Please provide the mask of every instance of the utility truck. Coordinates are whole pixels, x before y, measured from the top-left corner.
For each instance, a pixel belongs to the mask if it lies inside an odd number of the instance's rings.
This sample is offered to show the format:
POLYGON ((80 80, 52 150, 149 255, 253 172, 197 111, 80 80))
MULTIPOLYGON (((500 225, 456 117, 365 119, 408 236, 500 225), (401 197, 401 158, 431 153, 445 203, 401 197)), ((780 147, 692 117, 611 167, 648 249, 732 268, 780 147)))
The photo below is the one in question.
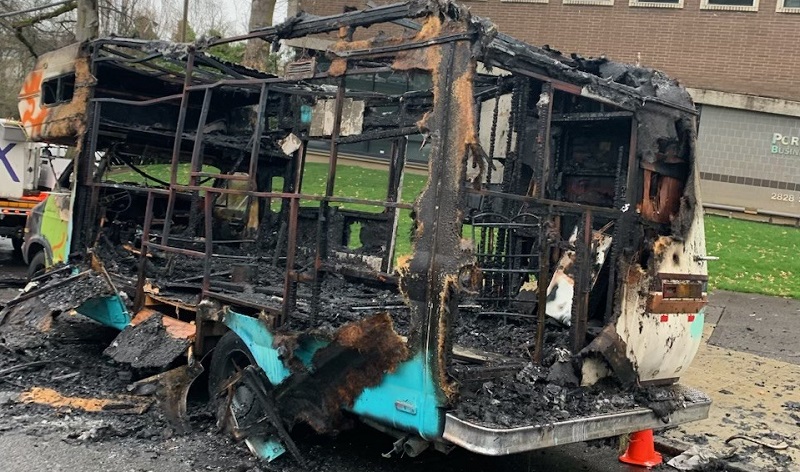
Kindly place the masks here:
POLYGON ((11 239, 15 252, 22 254, 25 224, 34 207, 47 197, 47 192, 55 186, 57 176, 66 164, 66 159, 60 158, 58 154, 63 154, 60 148, 29 142, 21 122, 7 119, 0 119, 0 236, 11 239))

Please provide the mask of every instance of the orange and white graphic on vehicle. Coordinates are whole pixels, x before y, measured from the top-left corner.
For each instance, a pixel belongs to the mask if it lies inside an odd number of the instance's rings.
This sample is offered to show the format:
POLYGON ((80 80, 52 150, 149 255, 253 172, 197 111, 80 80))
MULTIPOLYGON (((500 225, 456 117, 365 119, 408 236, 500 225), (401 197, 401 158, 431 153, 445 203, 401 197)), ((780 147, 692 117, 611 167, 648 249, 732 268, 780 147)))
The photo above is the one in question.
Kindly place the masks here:
POLYGON ((42 128, 49 111, 41 106, 40 99, 44 74, 44 70, 33 70, 26 78, 19 96, 19 109, 21 120, 29 136, 35 136, 41 134, 42 128))

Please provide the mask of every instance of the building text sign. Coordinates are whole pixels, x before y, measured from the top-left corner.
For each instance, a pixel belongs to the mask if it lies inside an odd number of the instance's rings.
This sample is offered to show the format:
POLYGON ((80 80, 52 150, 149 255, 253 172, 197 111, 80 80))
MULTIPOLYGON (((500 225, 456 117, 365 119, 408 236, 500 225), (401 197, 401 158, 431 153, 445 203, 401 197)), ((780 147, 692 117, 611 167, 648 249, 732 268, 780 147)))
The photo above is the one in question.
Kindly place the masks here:
POLYGON ((771 148, 771 153, 776 154, 800 156, 800 136, 785 135, 778 133, 773 133, 771 148))

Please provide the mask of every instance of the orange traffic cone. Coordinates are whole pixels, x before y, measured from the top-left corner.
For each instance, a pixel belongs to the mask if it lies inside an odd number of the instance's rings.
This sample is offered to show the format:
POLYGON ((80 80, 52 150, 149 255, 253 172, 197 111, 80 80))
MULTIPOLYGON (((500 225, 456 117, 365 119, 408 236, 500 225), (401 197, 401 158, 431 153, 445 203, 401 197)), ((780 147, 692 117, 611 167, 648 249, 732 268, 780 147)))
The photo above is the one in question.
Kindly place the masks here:
POLYGON ((629 464, 651 468, 662 463, 662 456, 654 448, 653 430, 645 430, 637 432, 631 434, 630 438, 630 442, 626 451, 619 459, 622 462, 629 464))

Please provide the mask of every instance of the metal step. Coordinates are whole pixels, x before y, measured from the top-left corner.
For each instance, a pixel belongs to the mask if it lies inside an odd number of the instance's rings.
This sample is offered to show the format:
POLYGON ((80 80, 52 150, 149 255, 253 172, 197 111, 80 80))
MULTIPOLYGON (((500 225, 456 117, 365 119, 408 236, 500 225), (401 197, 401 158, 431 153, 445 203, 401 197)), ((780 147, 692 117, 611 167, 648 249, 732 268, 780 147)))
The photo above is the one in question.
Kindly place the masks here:
POLYGON ((636 431, 662 428, 707 418, 712 401, 700 391, 683 386, 686 402, 684 408, 677 410, 670 415, 668 423, 663 422, 650 408, 638 408, 610 414, 580 417, 548 424, 535 425, 504 429, 486 427, 458 418, 452 413, 447 412, 443 439, 475 453, 492 456, 505 455, 573 443, 616 436, 636 431))

